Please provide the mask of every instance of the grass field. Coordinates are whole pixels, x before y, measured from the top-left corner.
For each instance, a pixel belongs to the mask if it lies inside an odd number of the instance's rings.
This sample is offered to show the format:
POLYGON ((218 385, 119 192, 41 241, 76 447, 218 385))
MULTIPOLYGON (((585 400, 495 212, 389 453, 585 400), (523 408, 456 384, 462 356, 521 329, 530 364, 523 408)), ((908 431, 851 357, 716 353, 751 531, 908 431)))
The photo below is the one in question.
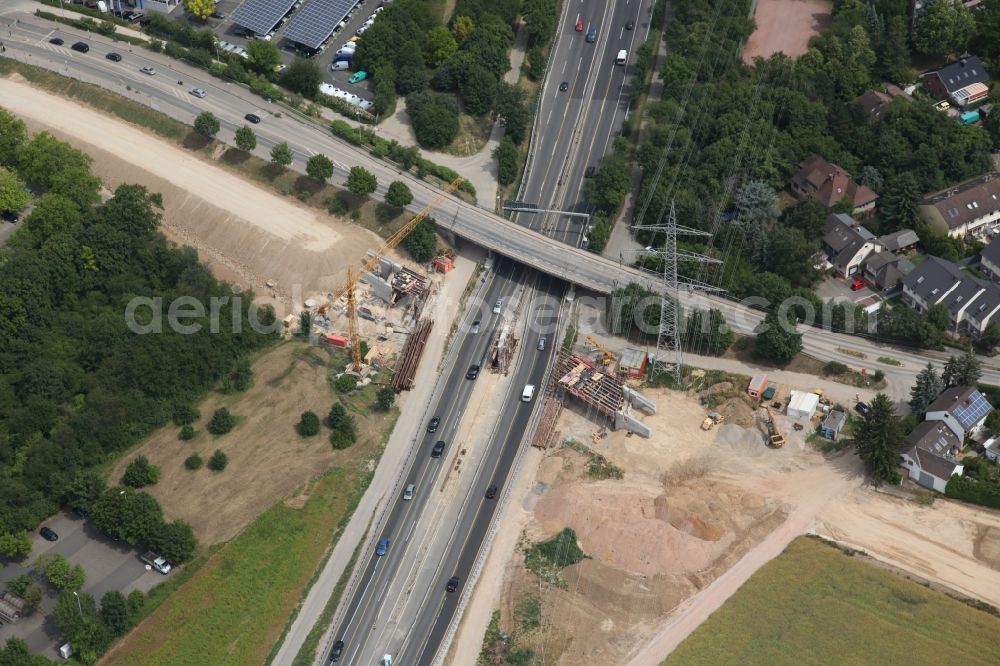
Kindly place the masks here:
POLYGON ((177 589, 159 608, 106 656, 102 664, 134 664, 143 666, 201 664, 262 664, 279 636, 330 543, 330 539, 353 509, 368 476, 365 471, 336 468, 308 488, 309 498, 301 509, 290 508, 281 502, 265 512, 234 540, 221 547, 186 584, 177 589))
POLYGON ((818 540, 804 537, 794 541, 782 555, 761 569, 729 600, 672 653, 664 665, 769 664, 967 664, 1000 664, 1000 619, 870 563, 849 556, 818 540))

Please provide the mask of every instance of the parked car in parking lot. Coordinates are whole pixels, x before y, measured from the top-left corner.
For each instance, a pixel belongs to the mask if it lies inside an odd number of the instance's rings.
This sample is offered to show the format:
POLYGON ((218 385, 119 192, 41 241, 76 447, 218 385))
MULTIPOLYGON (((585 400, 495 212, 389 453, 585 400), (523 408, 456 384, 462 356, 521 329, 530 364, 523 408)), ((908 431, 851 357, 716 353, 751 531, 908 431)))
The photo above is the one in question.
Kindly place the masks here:
POLYGON ((362 81, 364 81, 368 74, 364 71, 358 71, 349 78, 348 82, 352 84, 356 84, 362 81))
POLYGON ((59 537, 55 531, 48 527, 42 527, 39 532, 42 537, 46 540, 52 542, 57 541, 59 537))
POLYGON ((855 410, 863 416, 867 416, 871 410, 867 404, 863 402, 857 402, 855 406, 855 410))

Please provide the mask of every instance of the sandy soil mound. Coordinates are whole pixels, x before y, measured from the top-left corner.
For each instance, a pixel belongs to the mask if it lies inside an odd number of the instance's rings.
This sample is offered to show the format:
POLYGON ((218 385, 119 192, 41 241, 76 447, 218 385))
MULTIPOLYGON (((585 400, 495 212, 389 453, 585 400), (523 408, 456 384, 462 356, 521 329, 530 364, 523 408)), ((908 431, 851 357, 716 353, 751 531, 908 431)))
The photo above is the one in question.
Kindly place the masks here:
POLYGON ((700 399, 723 392, 732 390, 733 386, 732 382, 724 381, 713 385, 699 392, 696 396, 700 399))
POLYGON ((977 559, 985 563, 992 568, 1000 570, 1000 528, 993 526, 980 525, 977 526, 978 532, 974 546, 974 554, 977 559))
POLYGON ((751 428, 755 423, 754 411, 743 399, 734 397, 729 399, 714 410, 725 416, 726 423, 740 426, 744 428, 751 428))

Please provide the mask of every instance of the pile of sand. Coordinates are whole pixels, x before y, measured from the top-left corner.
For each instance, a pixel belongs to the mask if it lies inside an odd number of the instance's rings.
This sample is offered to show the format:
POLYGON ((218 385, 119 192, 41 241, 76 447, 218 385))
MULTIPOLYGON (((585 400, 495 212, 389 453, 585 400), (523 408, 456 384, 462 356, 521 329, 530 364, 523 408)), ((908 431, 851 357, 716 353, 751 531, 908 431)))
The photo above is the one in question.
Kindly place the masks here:
POLYGON ((750 428, 754 426, 755 419, 754 410, 741 398, 734 397, 729 399, 723 403, 715 410, 725 417, 725 422, 734 425, 740 426, 744 428, 750 428))

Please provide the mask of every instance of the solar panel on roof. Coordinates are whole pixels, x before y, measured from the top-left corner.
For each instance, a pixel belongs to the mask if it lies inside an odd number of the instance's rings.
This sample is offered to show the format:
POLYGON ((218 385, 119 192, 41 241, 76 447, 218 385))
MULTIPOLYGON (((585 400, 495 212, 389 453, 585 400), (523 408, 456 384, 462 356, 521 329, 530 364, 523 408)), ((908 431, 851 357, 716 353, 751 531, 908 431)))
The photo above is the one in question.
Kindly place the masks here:
POLYGON ((992 407, 983 395, 977 391, 971 394, 967 405, 965 402, 955 407, 954 412, 956 417, 964 428, 968 428, 974 425, 991 411, 992 407))
POLYGON ((233 22, 260 35, 266 35, 273 29, 278 22, 292 7, 296 0, 246 0, 233 14, 233 22))
POLYGON ((311 49, 318 49, 330 36, 336 27, 347 15, 357 0, 310 0, 292 19, 285 30, 284 35, 287 39, 294 41, 311 49))

